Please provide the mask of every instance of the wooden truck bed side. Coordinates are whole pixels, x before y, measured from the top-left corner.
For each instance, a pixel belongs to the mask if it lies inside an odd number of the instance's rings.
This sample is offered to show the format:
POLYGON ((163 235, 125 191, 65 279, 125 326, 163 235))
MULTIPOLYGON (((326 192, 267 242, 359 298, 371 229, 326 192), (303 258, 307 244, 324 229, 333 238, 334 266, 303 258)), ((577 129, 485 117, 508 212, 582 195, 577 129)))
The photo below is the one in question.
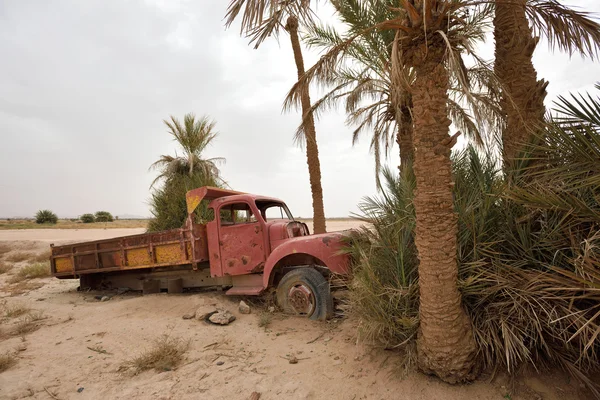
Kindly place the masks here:
POLYGON ((73 278, 80 275, 116 271, 152 268, 156 267, 173 266, 189 264, 194 265, 208 261, 208 249, 205 225, 194 224, 191 230, 186 228, 141 234, 102 240, 56 246, 51 245, 51 271, 53 276, 60 278, 73 278))

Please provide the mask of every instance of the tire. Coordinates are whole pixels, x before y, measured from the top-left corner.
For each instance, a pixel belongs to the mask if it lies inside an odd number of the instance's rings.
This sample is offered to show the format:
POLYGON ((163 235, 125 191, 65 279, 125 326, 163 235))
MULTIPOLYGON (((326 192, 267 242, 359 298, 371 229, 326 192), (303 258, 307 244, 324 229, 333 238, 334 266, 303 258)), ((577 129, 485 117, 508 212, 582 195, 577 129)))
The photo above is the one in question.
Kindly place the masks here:
POLYGON ((303 316, 307 317, 312 320, 328 320, 333 314, 333 302, 328 281, 315 269, 307 267, 293 269, 282 277, 277 288, 277 303, 282 308, 285 313, 303 316))

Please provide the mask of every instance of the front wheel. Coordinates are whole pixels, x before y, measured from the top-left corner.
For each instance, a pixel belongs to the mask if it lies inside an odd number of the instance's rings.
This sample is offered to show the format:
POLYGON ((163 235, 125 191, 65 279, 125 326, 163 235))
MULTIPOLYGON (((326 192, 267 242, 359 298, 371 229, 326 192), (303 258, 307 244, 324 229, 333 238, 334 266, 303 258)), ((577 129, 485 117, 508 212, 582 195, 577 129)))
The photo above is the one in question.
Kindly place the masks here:
POLYGON ((283 276, 277 288, 277 300, 278 304, 286 313, 305 316, 313 320, 325 320, 331 317, 333 313, 333 301, 331 296, 329 283, 319 272, 312 268, 305 267, 292 270, 283 276))

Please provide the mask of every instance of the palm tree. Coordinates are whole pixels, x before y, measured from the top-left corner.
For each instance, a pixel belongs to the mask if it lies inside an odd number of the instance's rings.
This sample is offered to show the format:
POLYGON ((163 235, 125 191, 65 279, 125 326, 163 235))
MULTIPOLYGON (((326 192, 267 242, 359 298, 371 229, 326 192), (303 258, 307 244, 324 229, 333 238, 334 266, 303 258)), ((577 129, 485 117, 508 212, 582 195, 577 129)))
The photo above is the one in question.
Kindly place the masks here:
POLYGON ((194 177, 201 177, 207 185, 219 185, 223 183, 218 164, 225 162, 224 158, 204 158, 202 154, 217 136, 218 134, 215 130, 215 122, 206 116, 196 119, 194 114, 189 113, 184 116, 183 124, 173 116, 168 120, 163 121, 168 128, 168 132, 178 144, 183 152, 183 156, 162 155, 159 160, 152 164, 150 170, 160 170, 159 175, 153 181, 151 187, 161 180, 168 182, 174 178, 183 176, 194 177))
POLYGON ((459 132, 449 136, 449 93, 452 84, 464 96, 470 96, 468 80, 462 55, 468 53, 478 68, 489 69, 489 64, 480 59, 475 51, 475 44, 483 39, 491 17, 492 7, 483 5, 477 0, 402 0, 393 18, 358 31, 349 33, 346 39, 332 47, 304 76, 290 91, 287 101, 297 103, 304 87, 316 79, 327 79, 342 63, 343 54, 351 47, 354 41, 377 29, 393 30, 395 34, 391 60, 392 83, 402 79, 402 72, 409 68, 414 72, 414 79, 411 83, 414 157, 413 166, 416 183, 414 202, 416 217, 415 242, 419 257, 420 323, 417 343, 418 363, 423 372, 434 374, 449 382, 456 382, 473 378, 476 372, 475 359, 476 347, 470 321, 462 305, 461 296, 457 286, 458 269, 457 260, 457 217, 454 211, 452 189, 453 183, 450 153, 459 132))
MULTIPOLYGON (((334 87, 313 105, 312 110, 316 115, 343 100, 348 117, 347 124, 357 126, 353 133, 353 144, 357 141, 359 134, 367 130, 372 130, 370 146, 375 155, 376 184, 379 188, 381 149, 387 153, 391 146, 393 136, 399 146, 401 169, 412 161, 414 154, 412 139, 413 123, 411 86, 415 78, 414 70, 406 66, 399 76, 391 73, 391 58, 395 35, 391 30, 374 30, 355 39, 343 55, 347 62, 330 73, 321 83, 334 87)), ((481 145, 487 130, 496 132, 501 124, 501 116, 498 102, 488 93, 496 89, 488 66, 483 68, 473 67, 466 70, 467 82, 469 89, 467 97, 455 78, 451 79, 450 94, 448 105, 450 117, 456 127, 468 137, 481 145)), ((337 15, 348 29, 348 33, 340 34, 333 26, 311 25, 305 38, 308 45, 327 52, 344 41, 354 33, 394 18, 393 2, 338 0, 333 3, 337 15)))
MULTIPOLYGON (((298 33, 299 23, 311 21, 312 17, 309 0, 231 0, 226 15, 226 26, 231 25, 238 15, 242 12, 241 33, 250 37, 256 48, 269 36, 277 36, 282 27, 289 33, 297 70, 298 79, 301 79, 305 72, 303 57, 298 33)), ((311 103, 308 86, 302 91, 300 102, 303 116, 303 129, 295 136, 298 143, 306 143, 306 153, 312 197, 314 233, 326 233, 326 227, 321 179, 321 172, 315 126, 313 116, 308 112, 311 108, 311 103)))
POLYGON ((600 44, 600 25, 589 18, 589 14, 572 10, 560 4, 555 0, 495 0, 494 32, 495 44, 495 72, 503 88, 501 99, 502 110, 506 120, 506 126, 502 133, 504 163, 507 165, 518 155, 519 151, 531 135, 524 136, 524 132, 531 132, 542 126, 546 110, 544 104, 548 82, 537 79, 537 74, 532 62, 532 56, 541 34, 547 38, 551 48, 556 46, 570 54, 578 52, 585 56, 593 57, 598 51, 600 44))

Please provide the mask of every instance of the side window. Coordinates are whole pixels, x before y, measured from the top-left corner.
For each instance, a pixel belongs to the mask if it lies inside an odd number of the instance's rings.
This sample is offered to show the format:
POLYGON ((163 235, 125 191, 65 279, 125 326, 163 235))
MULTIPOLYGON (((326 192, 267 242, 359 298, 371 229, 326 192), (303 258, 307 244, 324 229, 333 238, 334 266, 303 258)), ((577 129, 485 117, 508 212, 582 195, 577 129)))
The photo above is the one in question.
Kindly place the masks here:
POLYGON ((224 206, 226 207, 221 208, 220 214, 221 224, 223 226, 228 225, 232 225, 248 223, 252 223, 257 221, 250 208, 248 204, 244 203, 235 203, 235 204, 224 206))

